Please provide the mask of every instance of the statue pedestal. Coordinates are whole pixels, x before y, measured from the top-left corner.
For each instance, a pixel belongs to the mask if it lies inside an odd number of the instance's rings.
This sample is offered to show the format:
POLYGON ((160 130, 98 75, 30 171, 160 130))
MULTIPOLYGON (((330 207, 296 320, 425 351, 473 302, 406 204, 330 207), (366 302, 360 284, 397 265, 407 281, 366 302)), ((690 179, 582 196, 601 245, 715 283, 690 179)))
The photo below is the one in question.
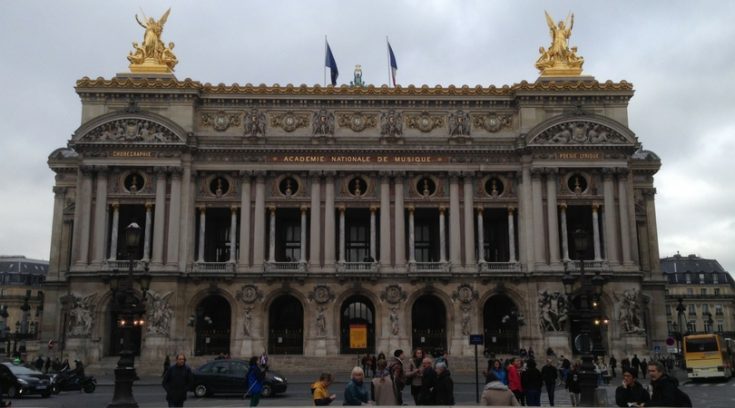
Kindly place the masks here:
MULTIPOLYGON (((144 343, 141 349, 141 356, 140 360, 150 363, 159 362, 163 362, 167 353, 168 340, 166 336, 156 335, 146 335, 144 339, 144 343)), ((172 355, 172 363, 176 359, 172 355)))
POLYGON ((625 355, 631 355, 635 354, 642 355, 648 355, 648 349, 646 345, 646 339, 645 334, 635 334, 625 333, 622 337, 624 347, 624 351, 625 355))
POLYGON ((537 357, 539 354, 545 356, 548 348, 552 349, 557 357, 564 356, 571 359, 572 353, 570 341, 570 334, 567 332, 546 332, 544 336, 544 349, 537 352, 537 357))
POLYGON ((313 341, 314 345, 314 355, 317 356, 326 356, 327 354, 327 349, 326 345, 327 343, 325 338, 317 338, 317 339, 313 341))

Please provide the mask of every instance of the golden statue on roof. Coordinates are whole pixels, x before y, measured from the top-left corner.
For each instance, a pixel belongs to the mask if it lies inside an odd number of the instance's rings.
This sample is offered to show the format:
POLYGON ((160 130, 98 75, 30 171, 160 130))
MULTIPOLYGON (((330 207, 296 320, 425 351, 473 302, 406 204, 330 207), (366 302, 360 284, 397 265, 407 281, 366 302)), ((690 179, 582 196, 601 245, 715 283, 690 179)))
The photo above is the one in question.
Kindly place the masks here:
POLYGON ((139 45, 137 42, 133 42, 134 51, 129 53, 127 58, 131 63, 129 67, 132 73, 172 73, 178 61, 173 52, 174 43, 170 41, 167 47, 161 39, 163 28, 170 13, 170 7, 159 20, 143 15, 143 22, 135 15, 136 20, 140 26, 145 29, 143 42, 139 45))
POLYGON ((549 28, 552 41, 551 45, 547 51, 543 46, 539 50, 541 54, 535 65, 541 72, 541 76, 578 76, 582 73, 583 58, 576 55, 577 47, 569 47, 568 42, 574 23, 574 16, 571 12, 567 17, 565 21, 561 20, 556 25, 551 16, 545 11, 546 20, 549 28))

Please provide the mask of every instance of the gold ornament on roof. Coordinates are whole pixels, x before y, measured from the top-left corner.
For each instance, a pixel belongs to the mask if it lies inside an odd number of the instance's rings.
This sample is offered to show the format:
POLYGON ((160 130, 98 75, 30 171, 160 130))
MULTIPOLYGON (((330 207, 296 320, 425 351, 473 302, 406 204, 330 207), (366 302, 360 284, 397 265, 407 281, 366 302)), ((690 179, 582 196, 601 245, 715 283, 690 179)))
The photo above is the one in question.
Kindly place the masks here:
POLYGON ((545 11, 546 20, 549 28, 552 42, 548 50, 543 47, 539 49, 541 55, 537 61, 536 66, 541 72, 541 76, 578 76, 582 73, 583 58, 576 55, 577 47, 569 47, 568 42, 574 23, 574 16, 571 12, 567 17, 565 21, 560 20, 556 25, 551 16, 545 11))
POLYGON ((134 51, 129 53, 127 58, 131 63, 129 67, 132 73, 172 73, 178 61, 173 51, 174 43, 170 41, 167 47, 161 39, 163 28, 170 13, 170 7, 157 22, 153 17, 149 18, 143 15, 143 22, 135 15, 136 20, 140 26, 145 29, 144 38, 142 44, 133 42, 134 51))

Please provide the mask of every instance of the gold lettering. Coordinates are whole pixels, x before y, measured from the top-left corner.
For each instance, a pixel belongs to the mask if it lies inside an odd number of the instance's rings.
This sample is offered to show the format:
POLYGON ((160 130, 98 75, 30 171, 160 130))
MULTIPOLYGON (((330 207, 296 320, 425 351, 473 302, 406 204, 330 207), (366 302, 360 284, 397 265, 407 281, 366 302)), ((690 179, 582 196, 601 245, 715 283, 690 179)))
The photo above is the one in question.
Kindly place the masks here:
POLYGON ((140 157, 153 157, 153 152, 139 151, 113 151, 111 154, 112 157, 133 157, 131 158, 140 157))

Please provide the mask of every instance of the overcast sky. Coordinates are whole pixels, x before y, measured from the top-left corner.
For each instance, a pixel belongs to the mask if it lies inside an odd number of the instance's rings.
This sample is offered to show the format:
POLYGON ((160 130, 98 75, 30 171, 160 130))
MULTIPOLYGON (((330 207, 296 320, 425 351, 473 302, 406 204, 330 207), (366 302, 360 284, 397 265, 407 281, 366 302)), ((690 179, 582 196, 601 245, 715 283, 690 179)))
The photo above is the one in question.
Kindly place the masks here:
POLYGON ((48 260, 53 199, 53 174, 46 165, 48 153, 64 145, 80 123, 81 105, 73 87, 81 76, 110 78, 129 69, 126 57, 133 41, 141 42, 144 33, 133 17, 141 12, 159 18, 169 6, 172 10, 162 36, 165 42, 173 41, 178 59, 176 77, 214 83, 314 84, 323 82, 324 38, 326 34, 341 72, 339 83, 349 83, 355 63, 363 66, 363 80, 376 85, 388 82, 385 36, 389 36, 398 64, 397 81, 403 85, 502 85, 535 80, 539 75, 534 66, 540 46, 548 47, 550 41, 543 10, 548 10, 557 21, 572 10, 576 17, 570 42, 585 59, 584 72, 600 81, 630 81, 636 90, 629 107, 630 126, 646 149, 656 152, 664 164, 655 179, 660 255, 691 254, 717 259, 729 272, 735 272, 735 187, 732 180, 735 142, 735 2, 727 1, 443 1, 418 0, 310 1, 59 1, 5 0, 0 3, 0 91, 0 254, 17 254, 48 260))

